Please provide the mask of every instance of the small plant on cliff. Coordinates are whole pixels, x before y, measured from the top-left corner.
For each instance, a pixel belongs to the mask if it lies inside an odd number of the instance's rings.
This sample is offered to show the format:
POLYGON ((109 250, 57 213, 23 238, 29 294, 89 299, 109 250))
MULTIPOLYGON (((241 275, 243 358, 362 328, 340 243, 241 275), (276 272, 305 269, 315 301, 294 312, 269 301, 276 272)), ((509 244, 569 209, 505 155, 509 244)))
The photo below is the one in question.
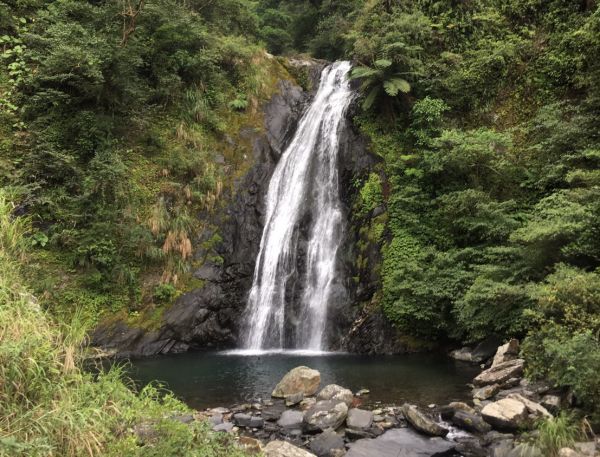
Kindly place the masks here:
MULTIPOLYGON (((408 93, 411 89, 409 82, 403 78, 401 73, 397 73, 391 60, 381 59, 374 62, 372 66, 360 66, 355 68, 352 72, 351 79, 362 79, 361 90, 365 95, 362 106, 366 110, 371 109, 384 94, 393 99, 402 93, 408 93)), ((389 99, 386 103, 390 103, 389 99)))

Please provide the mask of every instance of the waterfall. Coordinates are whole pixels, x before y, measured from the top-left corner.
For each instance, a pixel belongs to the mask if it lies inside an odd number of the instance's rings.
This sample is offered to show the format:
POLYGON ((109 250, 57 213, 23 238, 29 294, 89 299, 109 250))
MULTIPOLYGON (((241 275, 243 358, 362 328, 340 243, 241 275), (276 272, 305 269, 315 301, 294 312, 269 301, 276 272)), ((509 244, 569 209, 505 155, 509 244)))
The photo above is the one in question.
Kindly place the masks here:
POLYGON ((332 286, 336 278, 336 258, 343 236, 343 219, 339 194, 338 163, 339 138, 346 111, 352 99, 352 92, 347 77, 351 67, 350 62, 337 62, 323 69, 319 88, 312 103, 302 118, 291 142, 280 158, 270 182, 266 199, 266 218, 245 316, 246 324, 244 345, 246 349, 283 349, 292 336, 285 334, 287 312, 290 308, 286 294, 297 273, 297 255, 301 219, 310 214, 310 223, 303 274, 300 279, 301 295, 293 343, 296 349, 324 350, 328 303, 331 298, 332 286))

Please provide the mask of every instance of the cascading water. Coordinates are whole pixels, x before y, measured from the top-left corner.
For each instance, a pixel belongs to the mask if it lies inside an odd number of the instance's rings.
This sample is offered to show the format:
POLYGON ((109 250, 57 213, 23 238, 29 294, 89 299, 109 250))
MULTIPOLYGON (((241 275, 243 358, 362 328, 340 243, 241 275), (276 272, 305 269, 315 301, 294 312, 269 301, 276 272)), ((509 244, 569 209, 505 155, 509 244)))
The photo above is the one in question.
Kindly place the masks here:
POLYGON ((244 345, 246 349, 284 349, 286 338, 286 292, 293 277, 297 274, 296 265, 300 223, 305 214, 310 214, 311 225, 307 242, 305 272, 302 279, 300 310, 294 344, 296 349, 323 350, 328 303, 331 297, 333 283, 336 277, 336 255, 342 240, 343 220, 339 195, 338 168, 337 161, 341 127, 348 107, 352 99, 352 92, 347 76, 351 67, 350 62, 336 62, 323 70, 319 89, 311 105, 301 120, 294 137, 279 161, 271 179, 266 199, 266 218, 246 312, 247 323, 244 345))

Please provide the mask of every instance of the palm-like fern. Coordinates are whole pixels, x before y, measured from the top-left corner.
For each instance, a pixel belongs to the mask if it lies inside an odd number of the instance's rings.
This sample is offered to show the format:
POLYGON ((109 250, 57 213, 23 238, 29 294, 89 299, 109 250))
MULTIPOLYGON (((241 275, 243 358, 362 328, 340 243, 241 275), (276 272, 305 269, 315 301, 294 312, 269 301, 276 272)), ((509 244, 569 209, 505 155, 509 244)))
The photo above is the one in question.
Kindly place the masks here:
POLYGON ((385 59, 381 59, 374 62, 373 67, 365 66, 356 67, 351 74, 351 79, 362 79, 361 91, 366 94, 363 103, 363 107, 366 111, 371 108, 376 100, 383 94, 387 94, 390 97, 395 97, 402 93, 408 93, 411 89, 409 82, 402 78, 400 73, 394 72, 392 62, 385 59))

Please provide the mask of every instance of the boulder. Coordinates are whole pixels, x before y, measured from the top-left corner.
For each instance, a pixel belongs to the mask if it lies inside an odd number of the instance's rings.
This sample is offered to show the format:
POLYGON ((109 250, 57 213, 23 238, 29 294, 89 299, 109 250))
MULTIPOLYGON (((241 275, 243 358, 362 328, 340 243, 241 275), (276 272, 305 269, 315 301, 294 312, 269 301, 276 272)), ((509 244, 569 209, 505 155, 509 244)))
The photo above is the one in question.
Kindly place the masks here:
POLYGON ((420 412, 416 407, 408 404, 404 404, 401 409, 403 414, 406 419, 417 431, 433 436, 446 436, 450 430, 440 425, 420 412))
POLYGON ((351 406, 354 398, 352 391, 335 384, 330 384, 325 387, 321 390, 317 396, 317 400, 326 400, 343 401, 349 407, 351 406))
POLYGON ((372 425, 374 416, 372 412, 370 411, 354 408, 353 408, 348 411, 346 422, 348 428, 354 429, 363 430, 369 429, 372 425))
POLYGON ((471 407, 465 403, 463 402, 451 402, 448 406, 455 412, 459 411, 463 411, 467 412, 471 414, 476 414, 476 411, 471 407))
POLYGON ((302 427, 303 419, 304 416, 302 412, 293 410, 287 410, 282 413, 277 423, 281 428, 289 430, 293 429, 297 429, 302 427))
POLYGON ((517 359, 502 363, 480 373, 474 380, 474 384, 477 386, 483 386, 493 384, 502 384, 511 379, 519 377, 523 374, 524 363, 524 359, 517 359))
POLYGON ((516 339, 512 339, 504 345, 498 347, 492 363, 492 368, 498 365, 518 358, 519 350, 519 341, 516 339))
POLYGON ((262 417, 266 420, 276 421, 280 418, 282 414, 286 409, 283 404, 276 404, 278 405, 266 406, 262 411, 262 417))
POLYGON ((450 455, 457 444, 438 437, 434 438, 425 437, 407 428, 389 430, 375 439, 361 439, 350 445, 345 457, 426 457, 450 455))
POLYGON ((212 415, 211 415, 209 419, 209 423, 210 423, 214 426, 223 423, 223 415, 219 413, 217 413, 212 415))
POLYGON ((260 417, 256 416, 252 416, 249 423, 248 427, 251 428, 263 428, 264 426, 264 419, 260 417))
POLYGON ((265 457, 316 457, 314 454, 305 450, 295 446, 285 441, 278 441, 270 441, 263 449, 263 453, 265 457))
POLYGON ((482 410, 481 413, 485 421, 494 427, 501 430, 516 430, 524 424, 528 415, 526 406, 521 402, 517 400, 509 398, 506 398, 486 405, 482 410))
POLYGON ((320 373, 316 370, 303 366, 299 366, 288 372, 277 385, 273 391, 271 396, 278 398, 284 398, 287 396, 301 393, 305 396, 310 396, 315 394, 320 384, 320 373))
POLYGON ((531 400, 530 400, 519 394, 514 393, 507 396, 507 398, 514 399, 523 403, 526 407, 529 413, 532 414, 538 418, 548 418, 552 417, 552 416, 545 407, 531 400))
POLYGON ((224 422, 213 427, 213 431, 218 432, 232 433, 234 426, 234 424, 230 422, 224 422))
POLYGON ((495 396, 499 391, 501 387, 497 384, 493 384, 476 389, 474 389, 473 394, 473 398, 479 400, 487 400, 495 396))
POLYGON ((484 421, 482 417, 476 414, 471 413, 461 410, 457 410, 450 421, 458 427, 473 433, 478 433, 482 434, 491 431, 491 427, 488 423, 484 421))
POLYGON ((303 392, 297 392, 297 393, 285 396, 285 405, 289 407, 289 406, 293 406, 299 404, 304 399, 304 395, 303 392))
POLYGON ((241 448, 245 451, 250 454, 256 454, 261 452, 262 448, 261 442, 254 438, 245 436, 241 436, 238 440, 238 444, 240 448, 241 448))
POLYGON ((334 431, 332 430, 326 430, 310 442, 310 450, 319 457, 331 457, 339 452, 344 450, 345 446, 343 438, 334 431))
POLYGON ((562 404, 562 400, 560 396, 556 395, 545 395, 542 399, 540 403, 541 405, 551 412, 555 414, 559 412, 561 408, 562 404))
POLYGON ((304 424, 309 431, 332 429, 335 430, 344 422, 348 413, 348 409, 347 404, 341 401, 325 400, 323 401, 319 401, 305 412, 304 417, 304 424))
POLYGON ((252 416, 242 413, 238 413, 233 415, 233 420, 235 424, 236 425, 242 427, 249 427, 251 422, 252 416))

